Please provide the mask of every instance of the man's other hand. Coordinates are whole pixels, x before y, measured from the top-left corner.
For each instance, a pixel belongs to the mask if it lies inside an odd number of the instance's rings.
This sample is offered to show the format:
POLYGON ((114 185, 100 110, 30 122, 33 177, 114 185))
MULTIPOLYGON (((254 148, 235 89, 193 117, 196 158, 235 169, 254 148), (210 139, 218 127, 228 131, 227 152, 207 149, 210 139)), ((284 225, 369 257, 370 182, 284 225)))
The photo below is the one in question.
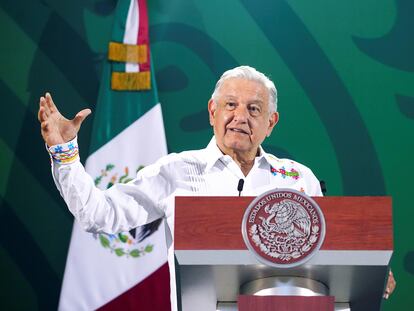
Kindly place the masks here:
POLYGON ((388 299, 390 295, 391 295, 394 290, 396 286, 396 282, 392 272, 390 269, 385 291, 383 295, 384 298, 387 299, 388 299))

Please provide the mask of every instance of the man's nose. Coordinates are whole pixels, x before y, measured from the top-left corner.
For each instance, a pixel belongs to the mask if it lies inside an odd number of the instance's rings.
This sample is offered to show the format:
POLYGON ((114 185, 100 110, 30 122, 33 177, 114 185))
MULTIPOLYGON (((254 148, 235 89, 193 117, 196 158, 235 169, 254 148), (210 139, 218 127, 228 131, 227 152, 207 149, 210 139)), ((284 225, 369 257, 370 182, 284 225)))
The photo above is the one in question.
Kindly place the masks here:
POLYGON ((247 122, 249 116, 249 112, 246 106, 242 105, 239 105, 234 111, 234 121, 243 122, 247 122))

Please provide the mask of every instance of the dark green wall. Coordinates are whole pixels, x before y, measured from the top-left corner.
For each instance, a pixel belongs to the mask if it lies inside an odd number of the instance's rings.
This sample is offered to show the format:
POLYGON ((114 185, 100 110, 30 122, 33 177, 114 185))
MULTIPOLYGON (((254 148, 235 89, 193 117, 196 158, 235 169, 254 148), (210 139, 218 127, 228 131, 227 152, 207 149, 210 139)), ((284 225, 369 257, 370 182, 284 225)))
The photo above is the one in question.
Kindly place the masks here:
MULTIPOLYGON (((414 114, 414 2, 407 0, 294 1, 166 0, 148 0, 153 61, 163 109, 169 152, 204 147, 211 135, 207 117, 206 105, 216 80, 224 70, 246 63, 268 74, 275 82, 279 91, 280 122, 271 138, 264 142, 265 148, 281 157, 290 157, 311 167, 319 178, 326 181, 329 195, 392 195, 394 203, 395 249, 392 265, 398 284, 395 294, 383 306, 382 310, 405 310, 414 304, 412 292, 414 288, 413 190, 414 114)), ((49 170, 49 160, 40 136, 36 113, 39 96, 49 90, 65 114, 72 116, 86 105, 94 110, 100 78, 100 72, 110 34, 115 0, 34 1, 0 0, 0 92, 1 96, 0 127, 0 268, 0 307, 9 310, 56 310, 73 220, 53 185, 49 170)), ((80 139, 83 160, 88 155, 93 116, 84 124, 80 139)))

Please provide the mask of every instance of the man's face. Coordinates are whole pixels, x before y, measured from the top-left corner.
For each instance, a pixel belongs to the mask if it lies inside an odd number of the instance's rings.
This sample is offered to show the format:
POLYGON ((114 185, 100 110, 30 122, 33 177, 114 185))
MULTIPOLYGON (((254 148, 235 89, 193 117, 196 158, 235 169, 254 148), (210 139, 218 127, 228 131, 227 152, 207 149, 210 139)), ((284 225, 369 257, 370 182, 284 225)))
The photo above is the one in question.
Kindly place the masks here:
POLYGON ((220 88, 215 103, 211 99, 208 104, 210 123, 213 127, 218 146, 226 154, 246 154, 253 158, 256 154, 259 146, 263 141, 271 132, 278 120, 278 113, 269 113, 269 94, 267 89, 261 83, 241 78, 232 78, 224 81, 220 88))

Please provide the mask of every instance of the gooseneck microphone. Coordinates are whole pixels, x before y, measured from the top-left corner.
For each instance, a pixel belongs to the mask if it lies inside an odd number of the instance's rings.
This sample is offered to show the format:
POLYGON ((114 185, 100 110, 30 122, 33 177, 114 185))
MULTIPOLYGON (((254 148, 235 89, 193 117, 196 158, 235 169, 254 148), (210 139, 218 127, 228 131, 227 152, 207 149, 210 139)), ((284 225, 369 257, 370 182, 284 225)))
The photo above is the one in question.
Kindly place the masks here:
POLYGON ((243 189, 244 183, 244 179, 240 179, 238 183, 237 189, 239 192, 239 198, 241 195, 241 193, 243 189))

